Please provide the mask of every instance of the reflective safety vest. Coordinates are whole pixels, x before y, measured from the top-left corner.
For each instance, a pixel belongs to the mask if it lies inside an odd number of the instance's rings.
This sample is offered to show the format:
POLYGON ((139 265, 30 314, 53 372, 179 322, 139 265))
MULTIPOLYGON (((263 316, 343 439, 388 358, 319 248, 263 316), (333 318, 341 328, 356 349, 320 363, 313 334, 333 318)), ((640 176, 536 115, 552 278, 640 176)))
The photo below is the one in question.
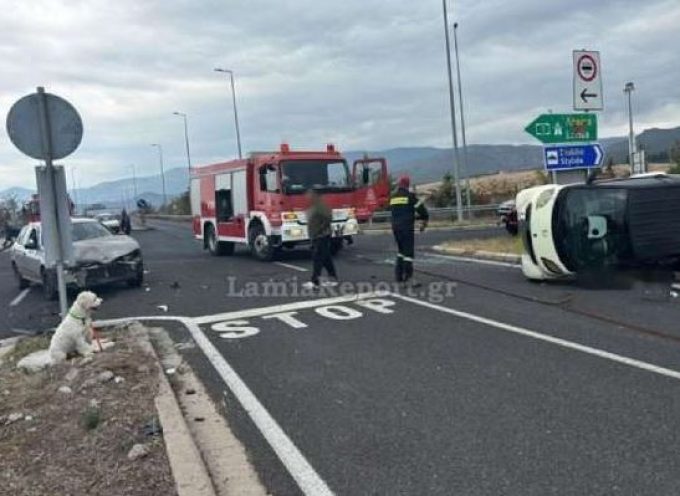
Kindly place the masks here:
POLYGON ((392 226, 395 228, 412 229, 416 218, 427 221, 429 219, 429 215, 423 201, 418 199, 414 194, 404 189, 399 189, 390 199, 389 209, 390 207, 392 226))

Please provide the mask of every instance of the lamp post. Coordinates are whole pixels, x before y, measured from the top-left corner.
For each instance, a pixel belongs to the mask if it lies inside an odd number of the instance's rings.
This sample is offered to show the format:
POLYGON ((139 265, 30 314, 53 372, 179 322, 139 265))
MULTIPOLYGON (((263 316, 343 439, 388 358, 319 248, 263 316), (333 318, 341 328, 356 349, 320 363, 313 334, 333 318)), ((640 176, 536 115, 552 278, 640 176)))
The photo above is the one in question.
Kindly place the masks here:
POLYGON ((635 173, 635 157, 636 147, 634 129, 633 123, 632 102, 632 93, 635 89, 635 86, 633 82, 627 82, 624 87, 624 93, 627 94, 628 105, 629 123, 629 164, 631 168, 631 173, 635 173))
POLYGON ((188 168, 189 176, 191 173, 191 166, 192 168, 191 162, 189 142, 188 131, 188 119, 186 114, 181 112, 176 111, 172 114, 183 117, 184 127, 185 147, 186 151, 188 168))
POLYGON ((138 194, 137 187, 136 172, 135 165, 131 164, 132 175, 133 181, 133 185, 134 199, 136 202, 138 194))
POLYGON ((165 179, 164 170, 163 155, 162 146, 159 144, 151 144, 152 147, 158 148, 160 169, 162 182, 163 206, 164 208, 167 204, 166 186, 165 179))
POLYGON ((463 219, 462 199, 459 176, 459 158, 458 139, 456 125, 456 118, 455 101, 451 63, 450 42, 448 17, 447 4, 447 0, 442 0, 444 23, 445 32, 446 52, 447 69, 449 92, 451 123, 451 128, 453 144, 454 173, 456 202, 456 209, 457 219, 460 223, 463 219))
POLYGON ((466 198, 466 202, 468 209, 468 216, 472 217, 471 203, 470 180, 468 166, 468 156, 465 121, 463 94, 461 78, 461 74, 457 34, 458 24, 456 21, 453 25, 454 43, 454 49, 456 61, 457 80, 458 88, 460 111, 461 132, 463 151, 463 173, 465 178, 466 198))
POLYGON ((237 141, 238 155, 240 160, 242 157, 242 152, 239 123, 237 109, 235 87, 234 74, 232 70, 221 68, 215 68, 214 71, 229 74, 231 87, 234 116, 236 135, 237 141))
POLYGON ((72 199, 74 206, 74 214, 77 215, 78 207, 78 198, 76 188, 76 168, 75 166, 71 168, 71 178, 72 188, 71 186, 73 198, 72 199))

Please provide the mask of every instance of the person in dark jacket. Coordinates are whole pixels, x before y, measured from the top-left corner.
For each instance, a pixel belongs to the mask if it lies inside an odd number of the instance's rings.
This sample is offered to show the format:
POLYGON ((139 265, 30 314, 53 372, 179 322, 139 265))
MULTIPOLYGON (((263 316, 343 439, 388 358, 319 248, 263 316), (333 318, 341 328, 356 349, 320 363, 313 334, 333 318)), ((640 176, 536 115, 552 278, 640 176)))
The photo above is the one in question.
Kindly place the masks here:
POLYGON ((410 181, 409 176, 401 176, 398 182, 398 189, 390 199, 390 205, 392 228, 398 251, 397 256, 395 273, 397 283, 407 283, 413 276, 414 240, 414 225, 417 217, 421 222, 420 231, 424 231, 427 226, 429 215, 427 210, 422 201, 418 200, 414 193, 409 191, 410 181))
POLYGON ((120 231, 126 235, 130 235, 131 231, 131 220, 126 210, 127 209, 123 209, 121 214, 120 225, 120 231))
POLYGON ((310 190, 307 195, 310 203, 310 207, 307 212, 307 219, 308 233, 312 244, 313 270, 311 281, 305 284, 305 287, 312 288, 318 288, 320 284, 319 278, 324 267, 332 280, 325 285, 337 285, 337 276, 331 253, 331 233, 332 211, 324 202, 320 194, 314 190, 310 190))

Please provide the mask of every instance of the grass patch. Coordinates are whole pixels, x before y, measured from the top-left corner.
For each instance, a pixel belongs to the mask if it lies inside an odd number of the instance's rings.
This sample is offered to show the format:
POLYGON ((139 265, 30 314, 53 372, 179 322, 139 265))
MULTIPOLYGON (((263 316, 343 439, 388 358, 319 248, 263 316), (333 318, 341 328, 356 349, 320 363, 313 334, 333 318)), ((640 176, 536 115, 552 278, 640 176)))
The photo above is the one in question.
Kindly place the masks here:
POLYGON ((514 237, 507 235, 502 236, 476 239, 450 241, 442 243, 441 246, 444 248, 458 249, 472 252, 475 251, 485 251, 497 253, 508 253, 521 255, 522 251, 522 244, 519 236, 514 237))
POLYGON ((15 345, 13 350, 7 355, 7 361, 16 362, 28 355, 36 351, 46 349, 49 347, 51 336, 47 335, 42 335, 34 337, 29 337, 18 341, 15 345))

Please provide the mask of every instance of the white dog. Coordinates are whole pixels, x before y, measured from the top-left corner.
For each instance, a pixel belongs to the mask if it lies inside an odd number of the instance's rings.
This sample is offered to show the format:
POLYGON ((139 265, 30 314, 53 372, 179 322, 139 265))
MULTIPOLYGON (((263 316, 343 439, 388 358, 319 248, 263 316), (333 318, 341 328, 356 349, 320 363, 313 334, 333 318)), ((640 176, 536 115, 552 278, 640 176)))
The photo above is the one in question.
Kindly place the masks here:
POLYGON ((84 357, 93 353, 92 340, 92 312, 100 306, 103 300, 91 291, 83 291, 77 297, 75 301, 57 329, 50 342, 49 353, 53 363, 63 362, 69 354, 76 352, 84 357))

